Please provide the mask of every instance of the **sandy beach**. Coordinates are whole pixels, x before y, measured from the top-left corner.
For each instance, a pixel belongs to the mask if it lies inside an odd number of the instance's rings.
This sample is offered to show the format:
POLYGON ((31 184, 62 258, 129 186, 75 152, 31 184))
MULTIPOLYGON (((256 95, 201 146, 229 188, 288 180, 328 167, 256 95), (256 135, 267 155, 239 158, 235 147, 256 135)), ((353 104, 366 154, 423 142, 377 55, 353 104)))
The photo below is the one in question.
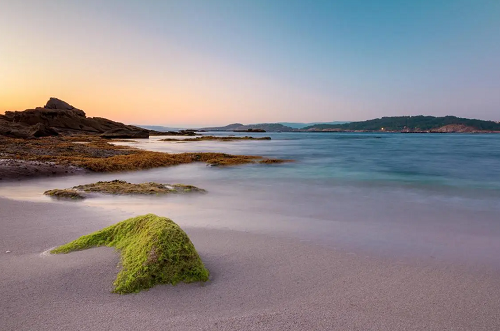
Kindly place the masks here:
POLYGON ((112 284, 118 270, 119 253, 110 248, 99 248, 58 256, 42 254, 48 249, 131 216, 124 212, 81 206, 16 201, 0 198, 0 250, 1 290, 0 303, 0 330, 245 330, 498 330, 500 326, 500 275, 492 270, 418 260, 384 259, 337 250, 294 239, 235 231, 198 228, 185 228, 211 273, 211 280, 205 284, 181 284, 177 286, 157 286, 148 291, 130 295, 111 294, 112 284))
POLYGON ((380 331, 500 331, 500 1, 147 1, 115 1, 0 0, 0 91, 0 331, 195 331, 337 330, 380 331))

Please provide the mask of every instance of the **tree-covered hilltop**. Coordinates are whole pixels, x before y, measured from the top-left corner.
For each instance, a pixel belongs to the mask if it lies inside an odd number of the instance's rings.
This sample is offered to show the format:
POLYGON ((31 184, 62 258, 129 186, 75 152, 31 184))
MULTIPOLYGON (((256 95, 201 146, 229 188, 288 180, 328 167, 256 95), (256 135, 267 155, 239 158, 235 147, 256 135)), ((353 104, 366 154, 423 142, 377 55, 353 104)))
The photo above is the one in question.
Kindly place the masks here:
POLYGON ((488 121, 473 119, 461 118, 453 116, 438 117, 430 116, 424 116, 420 115, 418 116, 384 117, 365 121, 356 122, 352 122, 344 124, 333 124, 335 125, 325 124, 315 125, 304 128, 303 130, 318 131, 328 130, 351 131, 406 131, 423 132, 437 130, 449 126, 457 125, 477 131, 500 131, 500 123, 492 121, 488 121))

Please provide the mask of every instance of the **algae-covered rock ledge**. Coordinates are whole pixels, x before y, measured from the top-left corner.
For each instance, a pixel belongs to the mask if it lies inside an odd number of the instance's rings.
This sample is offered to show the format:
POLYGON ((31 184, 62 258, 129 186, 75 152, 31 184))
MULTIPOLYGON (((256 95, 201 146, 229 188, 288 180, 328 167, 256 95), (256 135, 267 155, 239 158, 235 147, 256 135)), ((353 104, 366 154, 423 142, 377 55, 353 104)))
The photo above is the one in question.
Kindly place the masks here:
POLYGON ((180 139, 176 138, 170 138, 160 139, 160 141, 171 142, 189 142, 210 141, 214 141, 229 142, 233 141, 252 140, 258 140, 256 141, 263 140, 271 140, 271 137, 262 137, 242 136, 244 137, 238 136, 197 136, 199 137, 191 138, 180 139))
POLYGON ((121 252, 121 264, 122 268, 113 284, 114 288, 113 292, 123 294, 137 292, 150 288, 158 284, 170 284, 174 285, 180 282, 190 283, 207 281, 209 277, 209 272, 205 267, 193 244, 185 232, 175 223, 170 219, 152 214, 149 214, 128 219, 101 230, 81 237, 71 242, 53 249, 52 254, 67 253, 102 246, 114 247, 121 252))
POLYGON ((177 194, 200 193, 206 193, 207 191, 192 185, 180 184, 164 184, 151 182, 135 184, 120 180, 114 180, 112 181, 100 181, 96 183, 75 186, 71 188, 63 189, 54 189, 43 192, 44 194, 58 199, 64 199, 81 200, 87 198, 89 193, 99 193, 115 195, 160 195, 177 194))
POLYGON ((290 162, 290 160, 280 160, 251 155, 235 155, 223 153, 204 152, 194 153, 180 153, 174 154, 142 150, 128 146, 112 145, 112 141, 93 136, 82 136, 48 137, 33 139, 15 139, 0 136, 0 173, 4 174, 2 178, 6 179, 10 177, 31 177, 44 175, 69 174, 76 172, 114 172, 131 171, 173 166, 198 162, 209 165, 226 166, 235 166, 247 164, 277 163, 290 162), (19 167, 8 166, 12 161, 23 166, 19 167), (40 171, 41 164, 48 171, 40 171), (6 170, 16 168, 15 172, 6 170), (21 170, 25 168, 30 168, 25 171, 21 170), (63 169, 56 172, 57 168, 63 169))

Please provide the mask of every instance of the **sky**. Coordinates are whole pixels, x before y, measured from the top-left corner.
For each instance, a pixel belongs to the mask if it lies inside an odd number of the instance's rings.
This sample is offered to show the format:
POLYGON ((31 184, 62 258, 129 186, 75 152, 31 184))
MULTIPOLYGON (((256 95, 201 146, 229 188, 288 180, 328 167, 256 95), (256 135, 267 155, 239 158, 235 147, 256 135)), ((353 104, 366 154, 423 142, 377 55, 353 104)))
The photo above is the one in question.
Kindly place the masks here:
POLYGON ((385 116, 415 115, 456 116, 500 121, 500 0, 377 0, 298 1, 294 0, 184 0, 180 1, 74 0, 0 0, 0 113, 43 106, 49 97, 57 97, 85 111, 88 116, 100 116, 127 123, 175 126, 207 126, 234 123, 348 121, 363 120, 385 116))

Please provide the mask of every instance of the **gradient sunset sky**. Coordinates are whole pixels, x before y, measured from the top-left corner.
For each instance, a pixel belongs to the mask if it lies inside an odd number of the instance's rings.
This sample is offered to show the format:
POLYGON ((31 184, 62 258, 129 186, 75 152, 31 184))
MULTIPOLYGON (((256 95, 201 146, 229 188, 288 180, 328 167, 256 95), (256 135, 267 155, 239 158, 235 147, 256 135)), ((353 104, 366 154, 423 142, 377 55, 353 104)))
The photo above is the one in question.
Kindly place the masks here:
POLYGON ((364 0, 321 1, 241 0, 158 1, 70 0, 0 0, 0 112, 41 106, 52 96, 60 98, 85 111, 88 116, 100 116, 128 123, 179 126, 223 125, 234 122, 250 123, 288 121, 302 122, 370 119, 383 116, 408 115, 451 115, 500 121, 500 0, 364 0))

